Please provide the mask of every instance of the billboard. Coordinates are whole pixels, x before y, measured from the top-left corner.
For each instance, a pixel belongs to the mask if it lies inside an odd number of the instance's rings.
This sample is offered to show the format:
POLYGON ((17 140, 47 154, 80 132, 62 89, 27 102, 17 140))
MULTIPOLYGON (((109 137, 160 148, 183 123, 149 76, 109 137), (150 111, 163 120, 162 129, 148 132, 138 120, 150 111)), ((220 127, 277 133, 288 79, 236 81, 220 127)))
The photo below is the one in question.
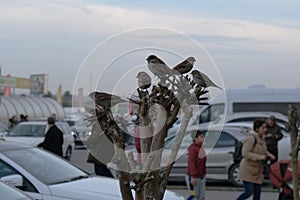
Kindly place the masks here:
POLYGON ((0 87, 8 87, 24 89, 29 89, 30 87, 30 79, 27 78, 15 77, 0 76, 0 87))
POLYGON ((30 75, 30 94, 34 96, 40 96, 48 93, 48 75, 46 74, 32 74, 34 75, 30 75))

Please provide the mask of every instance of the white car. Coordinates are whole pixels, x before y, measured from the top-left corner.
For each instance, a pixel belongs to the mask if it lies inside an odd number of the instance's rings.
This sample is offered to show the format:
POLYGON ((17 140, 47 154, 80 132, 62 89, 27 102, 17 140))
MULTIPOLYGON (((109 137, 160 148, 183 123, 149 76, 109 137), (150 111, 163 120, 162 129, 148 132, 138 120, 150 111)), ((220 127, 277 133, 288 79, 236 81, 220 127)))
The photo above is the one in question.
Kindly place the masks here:
MULTIPOLYGON (((25 193, 34 199, 43 200, 69 200, 73 199, 80 200, 118 200, 122 199, 118 180, 99 176, 92 176, 72 165, 68 162, 55 155, 34 147, 23 144, 4 141, 0 141, 0 180, 6 183, 21 186, 18 184, 21 179, 23 183, 22 187, 25 193)), ((172 200, 184 200, 184 198, 173 192, 167 190, 165 194, 165 199, 172 200)))
MULTIPOLYGON (((18 142, 34 146, 36 146, 44 140, 45 134, 48 130, 48 126, 46 121, 29 121, 27 122, 22 122, 9 131, 9 133, 4 138, 5 140, 10 141, 18 142)), ((74 138, 72 134, 72 132, 67 122, 62 122, 58 121, 54 124, 63 132, 64 142, 63 147, 64 157, 69 160, 71 159, 72 153, 74 149, 75 144, 74 143, 74 138)))
POLYGON ((13 187, 9 186, 6 184, 0 181, 0 189, 1 199, 10 200, 34 200, 28 196, 27 195, 23 193, 19 190, 13 187))

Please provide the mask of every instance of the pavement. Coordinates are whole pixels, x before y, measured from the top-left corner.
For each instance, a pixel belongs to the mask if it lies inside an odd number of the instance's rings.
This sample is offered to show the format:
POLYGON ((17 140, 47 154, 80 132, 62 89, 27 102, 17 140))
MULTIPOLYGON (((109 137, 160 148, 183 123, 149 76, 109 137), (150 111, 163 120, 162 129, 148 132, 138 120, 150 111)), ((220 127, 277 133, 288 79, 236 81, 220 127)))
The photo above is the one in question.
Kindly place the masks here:
MULTIPOLYGON (((221 187, 216 187, 210 188, 212 187, 207 187, 206 190, 206 200, 233 200, 235 199, 242 193, 243 189, 241 188, 226 188, 222 189, 221 187)), ((275 191, 264 190, 264 188, 261 194, 261 200, 274 200, 278 199, 278 192, 274 190, 275 191)), ((181 195, 186 198, 189 196, 189 193, 186 187, 168 186, 168 189, 177 193, 181 195)), ((251 197, 250 197, 249 200, 253 198, 251 197)))

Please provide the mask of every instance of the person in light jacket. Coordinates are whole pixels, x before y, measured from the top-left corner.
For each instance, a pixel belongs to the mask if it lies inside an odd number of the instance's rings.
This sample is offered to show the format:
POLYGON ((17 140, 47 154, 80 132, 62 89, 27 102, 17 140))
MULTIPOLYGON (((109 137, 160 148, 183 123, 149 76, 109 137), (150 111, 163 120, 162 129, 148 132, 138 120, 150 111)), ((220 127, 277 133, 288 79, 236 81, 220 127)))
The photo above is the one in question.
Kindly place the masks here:
POLYGON ((245 191, 236 199, 239 200, 249 199, 248 198, 253 195, 253 200, 260 200, 261 192, 261 185, 264 179, 263 175, 264 165, 264 161, 267 159, 275 160, 275 156, 268 152, 264 138, 267 129, 266 124, 263 120, 255 120, 253 124, 253 128, 255 133, 248 135, 243 144, 242 153, 243 158, 240 164, 239 177, 243 182, 244 187, 245 191))

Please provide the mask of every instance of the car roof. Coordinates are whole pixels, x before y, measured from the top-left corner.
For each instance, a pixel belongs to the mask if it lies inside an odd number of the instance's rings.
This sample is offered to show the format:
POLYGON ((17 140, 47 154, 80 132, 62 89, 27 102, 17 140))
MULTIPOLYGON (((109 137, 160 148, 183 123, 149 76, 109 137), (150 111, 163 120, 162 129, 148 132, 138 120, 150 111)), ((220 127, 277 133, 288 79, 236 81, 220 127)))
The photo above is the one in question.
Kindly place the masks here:
POLYGON ((285 115, 281 113, 275 112, 236 112, 234 113, 229 114, 223 115, 225 114, 220 115, 217 120, 216 120, 212 123, 217 123, 215 124, 222 122, 224 119, 226 123, 227 122, 231 122, 233 120, 237 120, 240 118, 267 118, 273 115, 274 116, 276 117, 276 121, 288 122, 288 117, 285 115), (224 118, 225 116, 225 120, 224 118))
MULTIPOLYGON (((47 121, 25 121, 23 122, 18 123, 20 124, 24 124, 37 125, 47 125, 47 121)), ((66 124, 68 123, 66 122, 60 121, 56 121, 55 124, 67 123, 66 124)))
POLYGON ((262 111, 257 111, 253 112, 238 112, 232 113, 232 115, 236 115, 243 114, 241 115, 246 114, 253 115, 258 114, 269 115, 273 115, 278 116, 285 117, 287 116, 283 114, 278 112, 262 111))
POLYGON ((226 117, 230 118, 244 116, 242 117, 247 116, 245 117, 250 116, 267 117, 271 117, 269 116, 273 115, 278 118, 283 119, 287 119, 287 116, 281 113, 275 112, 234 112, 236 113, 227 114, 226 117))
POLYGON ((21 143, 13 142, 2 140, 0 140, 0 152, 4 151, 15 150, 19 149, 32 148, 32 146, 21 143))

